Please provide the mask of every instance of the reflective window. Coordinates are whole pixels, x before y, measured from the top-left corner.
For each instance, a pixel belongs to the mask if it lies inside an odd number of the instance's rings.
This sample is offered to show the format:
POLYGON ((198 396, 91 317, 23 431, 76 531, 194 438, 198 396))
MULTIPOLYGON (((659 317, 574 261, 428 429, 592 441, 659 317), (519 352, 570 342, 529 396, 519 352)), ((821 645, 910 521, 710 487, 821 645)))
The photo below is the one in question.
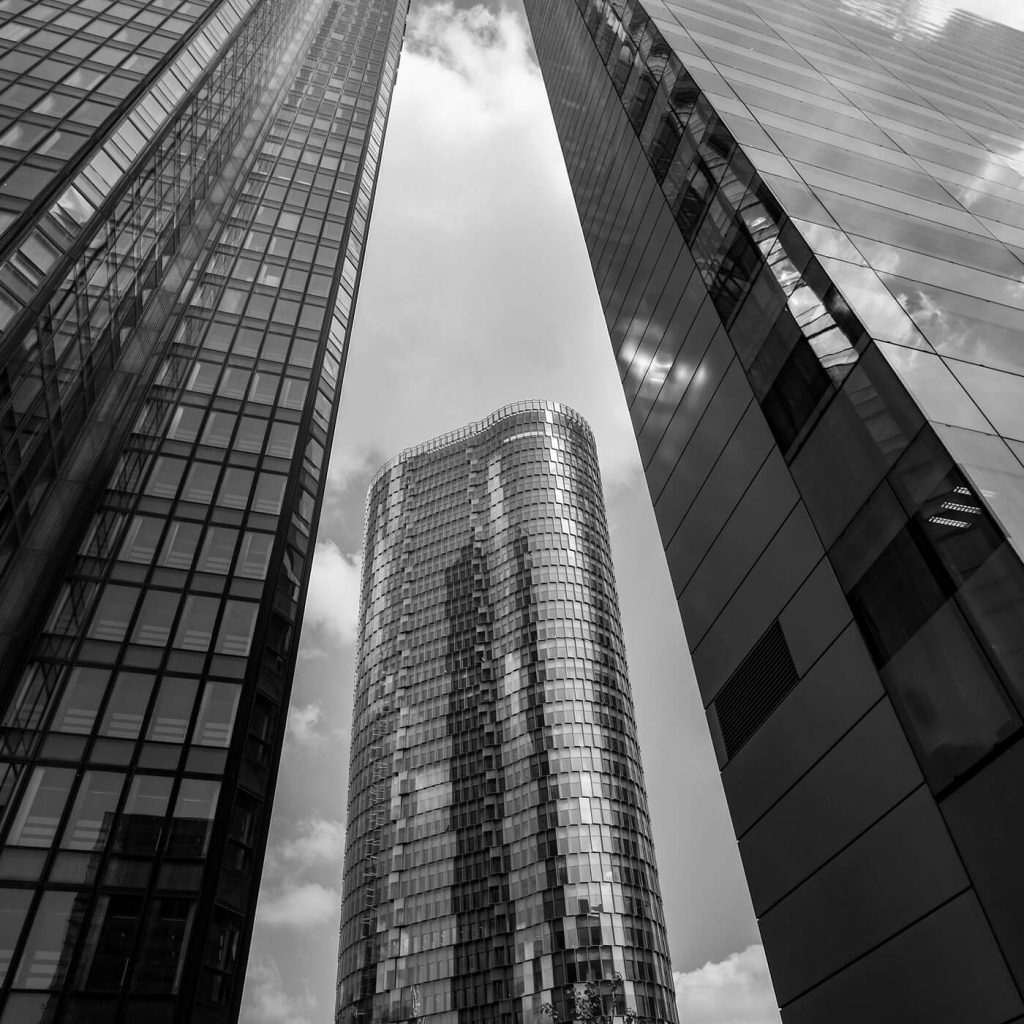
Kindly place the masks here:
POLYGON ((7 842, 15 846, 49 847, 53 843, 75 774, 73 770, 48 767, 39 767, 34 769, 11 827, 7 842))
POLYGON ((241 690, 240 686, 233 684, 210 682, 205 686, 193 740, 196 744, 206 746, 225 747, 229 746, 236 712, 241 690))
POLYGON ((125 739, 136 739, 140 733, 150 697, 153 682, 150 676, 122 671, 118 676, 108 701, 99 732, 102 736, 125 739))
POLYGON ((63 836, 61 846, 68 849, 95 850, 103 848, 112 826, 117 805, 123 785, 124 777, 118 773, 90 771, 85 773, 80 784, 63 836))
POLYGON ((59 985, 63 979, 69 957, 65 953, 74 941, 78 925, 75 910, 76 894, 71 892, 46 891, 43 896, 34 918, 14 979, 14 985, 19 988, 46 989, 59 985))
POLYGON ((198 685, 197 680, 175 677, 166 677, 160 682, 157 698, 151 715, 147 733, 147 739, 163 742, 180 743, 184 742, 191 717, 198 685))

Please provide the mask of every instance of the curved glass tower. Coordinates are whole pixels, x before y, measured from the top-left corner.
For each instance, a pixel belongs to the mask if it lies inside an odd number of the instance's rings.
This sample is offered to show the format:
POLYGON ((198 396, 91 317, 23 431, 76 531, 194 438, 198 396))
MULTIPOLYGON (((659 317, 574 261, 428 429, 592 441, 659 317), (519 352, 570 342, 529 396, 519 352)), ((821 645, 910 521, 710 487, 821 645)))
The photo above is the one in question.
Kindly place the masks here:
POLYGON ((367 505, 336 1019, 339 1024, 420 1019, 439 1024, 546 1021, 541 1004, 552 1003, 562 1020, 571 1020, 572 987, 597 979, 608 1013, 619 1019, 627 1007, 651 1022, 676 1022, 673 985, 618 611, 595 444, 590 428, 576 412, 554 403, 524 402, 402 453, 382 468, 371 485, 367 505))

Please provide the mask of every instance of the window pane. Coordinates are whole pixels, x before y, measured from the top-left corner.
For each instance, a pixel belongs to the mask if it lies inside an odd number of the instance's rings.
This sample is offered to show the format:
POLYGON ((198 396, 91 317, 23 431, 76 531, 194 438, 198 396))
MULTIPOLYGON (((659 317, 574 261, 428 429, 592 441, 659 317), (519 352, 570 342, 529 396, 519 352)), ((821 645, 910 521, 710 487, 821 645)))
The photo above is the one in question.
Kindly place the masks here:
POLYGON ((88 633, 90 638, 112 641, 121 641, 124 637, 139 594, 138 589, 120 586, 108 585, 102 593, 88 633))
POLYGON ((219 782, 195 779, 183 779, 174 810, 171 835, 168 851, 171 855, 198 858, 205 854, 214 815, 219 791, 219 782))
POLYGON ((169 638, 180 595, 174 592, 160 591, 148 591, 144 597, 131 638, 133 643, 146 645, 165 646, 169 638))
POLYGON ((268 454, 280 457, 290 458, 293 452, 298 429, 295 424, 275 422, 272 427, 268 447, 268 454))
POLYGON ((211 502, 215 491, 219 474, 219 466, 208 463, 194 463, 189 472, 182 494, 183 500, 205 503, 211 502))
POLYGON ((102 849, 109 834, 125 777, 117 773, 90 771, 84 775, 67 824, 63 836, 62 846, 67 849, 90 850, 102 849))
POLYGON ((219 653, 237 656, 246 656, 249 652, 258 606, 254 603, 229 600, 226 605, 215 649, 219 653))
POLYGON ((218 392, 222 396, 232 398, 244 398, 249 381, 250 371, 239 367, 228 367, 225 371, 218 392))
POLYGON ((174 643, 175 647, 191 650, 204 651, 209 649, 219 604, 218 599, 189 595, 186 600, 174 643))
POLYGON ((169 677, 162 681, 147 733, 147 739, 163 742, 176 743, 184 743, 199 683, 192 679, 169 677))
POLYGON ((265 579, 268 567, 274 538, 272 534, 246 532, 244 536, 236 570, 236 574, 240 576, 257 579, 265 579))
POLYGON ((78 977, 79 987, 94 990, 120 990, 124 982, 135 934, 136 927, 143 910, 143 898, 136 896, 122 895, 104 896, 99 898, 84 946, 78 977))
POLYGON ((77 894, 69 892, 58 892, 50 891, 45 893, 38 908, 15 976, 14 985, 20 988, 45 989, 58 985, 62 980, 79 922, 71 917, 77 894))
POLYGON ((239 685, 226 683, 208 683, 204 691, 193 742, 203 746, 225 747, 229 745, 241 689, 239 685))
POLYGON ((197 567, 202 571, 221 574, 227 574, 230 570, 237 538, 237 531, 230 528, 213 526, 209 528, 206 535, 197 567))
POLYGON ((119 555, 120 560, 136 562, 147 564, 152 561, 163 529, 163 520, 144 516, 135 516, 129 527, 119 555))
POLYGON ((230 413, 214 411, 210 413, 202 437, 202 443, 223 448, 229 446, 234 428, 236 417, 230 413))
POLYGON ((58 732, 88 734, 91 730, 111 676, 108 671, 98 669, 76 668, 72 673, 66 686, 64 695, 53 720, 53 729, 58 732))
POLYGON ((247 505, 254 475, 252 470, 229 467, 226 471, 221 486, 217 503, 222 506, 234 508, 244 509, 247 505))
POLYGON ((197 436, 203 413, 202 409, 189 406, 179 406, 175 411, 170 428, 167 436, 172 439, 188 442, 194 441, 197 436))
POLYGON ((162 898, 156 900, 151 908, 146 924, 139 963, 134 976, 134 987, 139 991, 170 993, 177 992, 181 971, 181 955, 189 932, 194 904, 190 900, 179 898, 162 898))
POLYGON ((159 561, 161 565, 172 568, 187 569, 191 566, 201 531, 201 525, 188 522, 172 521, 163 548, 159 561))
POLYGON ((42 767, 34 770, 12 825, 7 841, 11 845, 22 846, 49 847, 53 842, 75 774, 74 770, 42 767))
POLYGON ((100 730, 100 735, 114 738, 135 739, 139 735, 149 700, 153 682, 151 677, 135 673, 119 673, 105 712, 100 730))
POLYGON ((254 496, 252 507, 254 511, 273 514, 280 513, 287 478, 282 475, 264 473, 259 476, 254 496))
POLYGON ((0 986, 4 982, 13 957, 14 949, 24 921, 32 895, 31 890, 17 889, 6 889, 0 905, 0 986))
POLYGON ((183 460, 165 457, 157 457, 146 490, 149 495, 174 498, 186 465, 183 460))
POLYGON ((119 821, 115 849, 119 852, 137 854, 150 854, 157 848, 169 802, 173 779, 163 776, 137 775, 132 780, 124 810, 119 821))
POLYGON ((259 418, 243 416, 240 423, 234 447, 238 450, 247 452, 258 453, 261 449, 266 429, 267 421, 259 418))

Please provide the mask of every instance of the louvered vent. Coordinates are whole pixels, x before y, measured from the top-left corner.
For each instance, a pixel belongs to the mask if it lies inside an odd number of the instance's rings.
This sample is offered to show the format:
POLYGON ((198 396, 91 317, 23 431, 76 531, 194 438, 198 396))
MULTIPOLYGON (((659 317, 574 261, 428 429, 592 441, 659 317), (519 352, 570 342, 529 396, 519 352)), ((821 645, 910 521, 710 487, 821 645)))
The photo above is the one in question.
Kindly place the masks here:
POLYGON ((777 620, 765 633, 726 682, 713 703, 727 757, 731 759, 764 722, 798 682, 798 675, 781 627, 777 620))

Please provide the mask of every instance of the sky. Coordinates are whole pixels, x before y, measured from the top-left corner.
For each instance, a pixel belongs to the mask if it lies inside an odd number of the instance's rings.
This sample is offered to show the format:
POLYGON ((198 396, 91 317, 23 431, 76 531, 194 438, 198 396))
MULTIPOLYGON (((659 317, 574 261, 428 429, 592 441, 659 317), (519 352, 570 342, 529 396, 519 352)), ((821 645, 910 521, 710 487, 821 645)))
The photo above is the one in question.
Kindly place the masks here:
POLYGON ((554 127, 520 8, 417 1, 413 5, 384 149, 319 533, 243 1005, 245 1024, 310 1024, 332 1020, 339 916, 363 508, 367 484, 380 464, 402 449, 485 416, 505 403, 532 397, 567 403, 589 419, 597 439, 680 1013, 686 1024, 778 1024, 779 1017, 634 440, 554 127))

